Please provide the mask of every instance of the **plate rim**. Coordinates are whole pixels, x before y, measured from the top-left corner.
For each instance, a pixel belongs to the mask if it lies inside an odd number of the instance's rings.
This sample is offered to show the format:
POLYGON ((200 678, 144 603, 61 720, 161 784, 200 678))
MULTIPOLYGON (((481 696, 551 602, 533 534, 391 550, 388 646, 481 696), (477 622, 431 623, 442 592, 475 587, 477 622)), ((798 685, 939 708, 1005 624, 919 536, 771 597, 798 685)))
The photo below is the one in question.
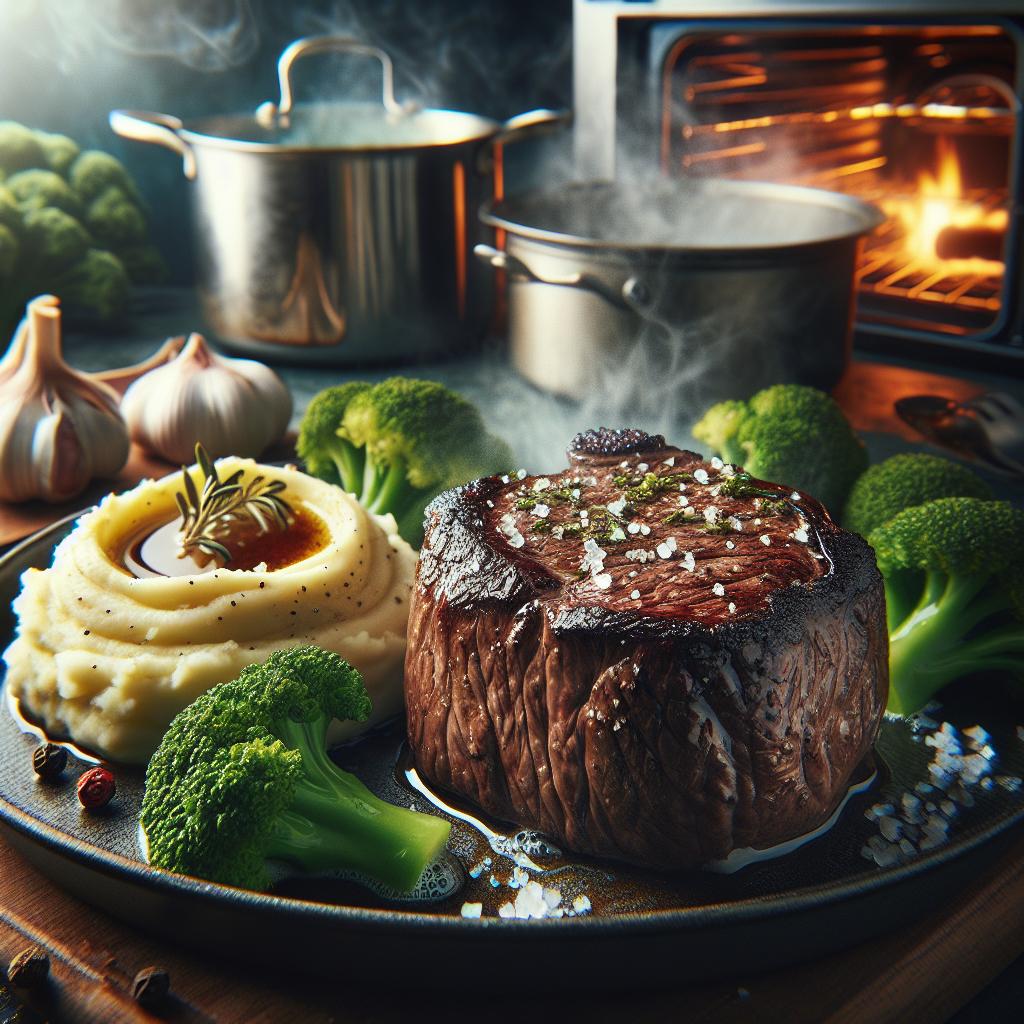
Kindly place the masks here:
MULTIPOLYGON (((322 902, 238 888, 151 866, 65 833, 8 800, 0 791, 0 823, 55 854, 96 872, 161 892, 265 914, 275 913, 357 925, 371 930, 386 932, 396 927, 427 934, 472 934, 495 929, 513 929, 517 932, 567 938, 611 932, 619 935, 690 931, 708 925, 734 925, 798 913, 868 895, 935 870, 983 846, 1024 821, 1024 805, 953 844, 940 847, 903 864, 801 889, 695 906, 574 917, 568 929, 562 919, 519 920, 493 917, 467 918, 451 914, 439 915, 408 909, 385 909, 322 902)), ((67 515, 19 541, 0 557, 0 576, 6 573, 25 553, 76 521, 95 505, 67 515)), ((4 691, 5 669, 0 662, 0 714, 10 713, 4 691)))

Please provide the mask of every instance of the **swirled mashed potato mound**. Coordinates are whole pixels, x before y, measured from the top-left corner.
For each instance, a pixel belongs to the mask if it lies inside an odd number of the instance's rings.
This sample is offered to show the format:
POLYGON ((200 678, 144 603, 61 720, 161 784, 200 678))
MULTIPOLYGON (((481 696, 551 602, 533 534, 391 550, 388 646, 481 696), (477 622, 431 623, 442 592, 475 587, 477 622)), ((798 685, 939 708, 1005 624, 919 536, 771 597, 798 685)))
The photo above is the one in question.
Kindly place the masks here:
MULTIPOLYGON (((246 664, 262 661, 279 648, 309 643, 340 653, 363 674, 377 721, 400 710, 407 621, 416 553, 398 534, 393 517, 371 515, 343 490, 296 471, 229 457, 216 463, 221 477, 243 468, 243 483, 256 474, 285 482, 284 495, 294 510, 317 517, 325 527, 323 546, 276 570, 219 568, 190 575, 138 578, 124 567, 122 556, 127 540, 151 523, 175 518, 180 475, 143 483, 128 493, 108 496, 98 508, 84 515, 56 550, 51 568, 26 571, 14 607, 18 620, 17 636, 5 653, 8 694, 51 735, 66 737, 104 757, 123 762, 146 762, 176 714, 213 685, 235 678, 246 664)), ((343 738, 362 726, 335 724, 331 738, 343 738)), ((200 471, 193 467, 193 479, 201 487, 200 471)))

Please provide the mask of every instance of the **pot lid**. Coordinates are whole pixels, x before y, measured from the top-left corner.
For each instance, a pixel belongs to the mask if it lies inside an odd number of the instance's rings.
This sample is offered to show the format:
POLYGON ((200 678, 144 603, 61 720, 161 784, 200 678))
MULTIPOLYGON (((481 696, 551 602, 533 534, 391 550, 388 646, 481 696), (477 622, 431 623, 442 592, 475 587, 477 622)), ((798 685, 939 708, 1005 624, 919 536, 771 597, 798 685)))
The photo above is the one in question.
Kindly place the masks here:
POLYGON ((484 222, 523 237, 565 245, 598 248, 632 248, 699 253, 728 252, 752 252, 854 238, 873 229, 885 219, 874 206, 849 196, 818 189, 758 182, 711 179, 660 180, 642 183, 575 183, 513 197, 481 211, 484 222))
POLYGON ((286 118, 263 123, 252 114, 222 115, 193 120, 184 124, 181 134, 194 144, 212 144, 235 148, 289 151, 329 150, 342 151, 379 151, 452 145, 490 138, 500 129, 496 121, 470 113, 439 109, 411 109, 389 110, 378 103, 297 103, 286 118))

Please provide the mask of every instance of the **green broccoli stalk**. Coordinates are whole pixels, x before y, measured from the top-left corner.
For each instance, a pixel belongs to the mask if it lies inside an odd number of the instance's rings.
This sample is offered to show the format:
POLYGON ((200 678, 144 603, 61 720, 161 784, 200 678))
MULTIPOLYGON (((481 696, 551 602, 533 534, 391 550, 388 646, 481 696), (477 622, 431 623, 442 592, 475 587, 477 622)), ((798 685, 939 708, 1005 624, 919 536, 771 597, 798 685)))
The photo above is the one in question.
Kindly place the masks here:
POLYGON ((1006 502, 967 497, 940 498, 905 509, 869 534, 884 579, 890 646, 890 685, 888 710, 909 715, 927 703, 941 688, 963 676, 992 671, 1024 676, 1024 607, 1019 584, 1024 548, 1024 512, 1006 502))
POLYGON ((451 827, 445 820, 385 803, 354 776, 335 765, 326 752, 326 731, 332 719, 366 720, 371 704, 359 673, 336 654, 309 645, 276 652, 264 663, 246 667, 236 680, 214 687, 175 717, 148 766, 141 820, 149 845, 150 862, 159 867, 242 888, 265 889, 270 883, 267 860, 284 862, 304 871, 354 870, 402 892, 412 890, 424 870, 443 850, 451 827))
POLYGON ((847 500, 843 518, 846 528, 865 536, 903 510, 941 497, 972 497, 990 500, 993 496, 990 486, 970 469, 948 459, 925 453, 909 453, 896 455, 868 468, 856 481, 847 500))
POLYGON ((416 547, 422 541, 424 508, 441 491, 512 466, 512 454, 504 443, 487 432, 478 410, 467 400, 439 383, 396 377, 374 385, 354 381, 322 392, 312 400, 300 426, 297 450, 310 473, 336 483, 355 495, 370 512, 394 515, 401 535, 416 547))
POLYGON ((814 388, 795 384, 782 384, 762 390, 746 402, 730 401, 712 406, 692 429, 693 436, 707 445, 728 462, 741 465, 756 478, 780 482, 817 499, 838 516, 851 486, 868 465, 866 451, 839 407, 827 394, 814 388))

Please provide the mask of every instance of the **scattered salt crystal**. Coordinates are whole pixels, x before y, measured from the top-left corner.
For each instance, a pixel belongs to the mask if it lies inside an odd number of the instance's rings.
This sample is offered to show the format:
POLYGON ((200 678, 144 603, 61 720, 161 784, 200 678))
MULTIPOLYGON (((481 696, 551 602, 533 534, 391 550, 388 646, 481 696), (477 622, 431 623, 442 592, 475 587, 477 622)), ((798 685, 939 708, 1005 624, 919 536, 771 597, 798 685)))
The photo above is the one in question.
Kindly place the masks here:
POLYGON ((688 551, 684 553, 681 563, 684 570, 692 572, 695 568, 695 558, 692 552, 688 551))
POLYGON ((887 841, 894 842, 899 839, 902 834, 902 825, 898 819, 890 815, 885 815, 880 818, 878 823, 881 834, 887 841))
POLYGON ((663 461, 663 465, 669 466, 670 467, 674 467, 675 463, 675 457, 673 456, 663 461))
POLYGON ((684 517, 688 519, 696 517, 696 510, 692 506, 688 506, 683 509, 684 517))
POLYGON ((686 508, 689 504, 689 500, 684 494, 680 494, 679 499, 679 506, 686 508))
POLYGON ((710 524, 715 523, 719 515, 719 511, 717 507, 709 504, 703 511, 703 515, 706 522, 710 524))
POLYGON ((549 478, 541 477, 534 481, 532 489, 536 492, 542 491, 550 488, 551 482, 549 478))
POLYGON ((735 603, 731 602, 728 605, 728 610, 729 614, 735 614, 737 607, 735 603))
POLYGON ((994 776, 996 783, 1009 792, 1017 792, 1021 789, 1022 781, 1019 777, 1007 775, 994 776))
POLYGON ((801 496, 797 491, 793 491, 790 496, 791 500, 796 501, 801 501, 801 496))
POLYGON ((575 913, 580 915, 588 913, 592 908, 590 899, 585 895, 580 895, 574 898, 572 906, 575 913))
POLYGON ((637 589, 635 589, 630 592, 630 600, 638 600, 640 597, 640 591, 637 589))
POLYGON ((520 468, 516 473, 516 477, 518 480, 522 480, 526 477, 527 473, 526 469, 520 468))
POLYGON ((628 534, 635 535, 640 532, 640 524, 634 522, 630 522, 627 527, 628 534))
POLYGON ((771 543, 771 539, 769 535, 761 535, 759 539, 762 544, 769 547, 771 543))
POLYGON ((574 488, 570 491, 572 499, 578 499, 581 493, 579 488, 574 488))
POLYGON ((717 596, 721 597, 725 595, 725 588, 723 584, 719 583, 715 583, 712 588, 713 593, 717 596))
POLYGON ((735 549, 735 543, 731 541, 726 541, 725 545, 727 549, 731 550, 735 549))
POLYGON ((977 724, 968 728, 962 730, 964 736, 968 737, 968 745, 973 749, 977 750, 986 745, 991 738, 989 733, 981 726, 977 724))
POLYGON ((543 898, 545 903, 549 909, 553 909, 557 907, 561 901, 561 894, 560 890, 545 887, 543 891, 543 898))
POLYGON ((626 507, 627 503, 625 498, 620 498, 606 504, 606 508, 613 516, 621 516, 626 507))
POLYGON ((550 512, 550 508, 547 504, 541 503, 537 503, 534 507, 532 511, 534 515, 540 518, 547 518, 550 512))
POLYGON ((598 589, 605 590, 610 588, 613 581, 611 575, 607 573, 601 573, 594 576, 594 582, 598 589))
POLYGON ((702 468, 698 468, 693 475, 695 481, 701 484, 707 484, 709 479, 707 471, 702 468))
POLYGON ((724 467, 724 463, 721 459, 716 456, 710 459, 710 464, 712 468, 716 470, 720 470, 724 467))
POLYGON ((900 839, 899 844, 898 843, 900 851, 907 857, 912 857, 917 852, 912 842, 907 838, 905 837, 900 839))
POLYGON ((480 918, 482 913, 482 903, 478 902, 465 902, 461 908, 461 916, 464 918, 480 918))
POLYGON ((805 525, 801 525, 790 534, 791 538, 801 543, 807 543, 809 539, 809 535, 805 525))
POLYGON ((498 907, 498 917, 505 919, 510 919, 516 917, 515 907, 510 901, 498 907))
POLYGON ((844 739, 850 735, 851 729, 849 723, 845 718, 839 722, 839 736, 844 739))
POLYGON ((640 524, 640 534, 645 537, 651 533, 651 529, 649 525, 645 524, 640 524))
POLYGON ((620 542, 626 539, 626 534, 619 526, 615 526, 609 535, 609 540, 613 542, 620 542))
POLYGON ((649 464, 644 462, 640 462, 637 466, 638 471, 642 473, 646 473, 649 469, 649 464))
POLYGON ((736 468, 731 464, 724 464, 722 468, 722 474, 727 477, 732 477, 736 475, 736 468))

